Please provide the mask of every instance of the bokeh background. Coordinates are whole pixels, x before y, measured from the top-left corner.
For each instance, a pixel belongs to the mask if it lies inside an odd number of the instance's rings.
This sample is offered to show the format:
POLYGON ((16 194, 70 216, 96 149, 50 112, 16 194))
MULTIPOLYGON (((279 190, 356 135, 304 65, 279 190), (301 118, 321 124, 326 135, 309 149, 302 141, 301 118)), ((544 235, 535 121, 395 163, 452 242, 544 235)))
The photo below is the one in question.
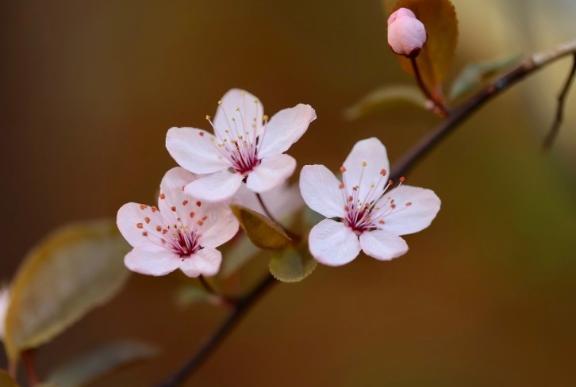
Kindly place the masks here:
MULTIPOLYGON (((383 6, 378 0, 350 1, 177 0, 57 1, 24 0, 1 3, 0 169, 2 178, 0 280, 9 281, 27 250, 49 231, 70 221, 112 216, 124 201, 151 202, 162 173, 174 164, 164 148, 165 131, 172 126, 205 126, 204 115, 213 114, 219 97, 230 87, 246 88, 261 98, 269 114, 302 101, 314 105, 320 117, 291 152, 301 164, 322 162, 335 169, 356 140, 375 135, 384 141, 393 160, 435 124, 436 118, 413 107, 386 109, 358 121, 346 122, 341 112, 377 86, 411 82, 388 51, 383 6)), ((364 257, 341 269, 321 267, 302 283, 276 287, 255 309, 235 333, 190 382, 189 386, 546 386, 576 386, 576 297, 576 96, 571 100, 567 121, 553 153, 542 155, 539 144, 553 115, 554 98, 569 67, 569 59, 542 72, 494 101, 433 152, 410 176, 410 184, 433 188, 443 200, 443 208, 431 229, 410 237, 410 254, 385 264, 364 257)), ((158 381, 190 354, 226 312, 205 304, 182 309, 174 304, 175 291, 188 280, 177 274, 158 279, 134 275, 123 293, 107 306, 98 309, 38 353, 41 373, 108 339, 132 337, 158 345, 163 351, 158 358, 99 380, 94 386, 147 386, 158 381)), ((460 20, 460 45, 455 73, 466 63, 541 50, 576 36, 576 4, 570 0, 455 0, 460 20)), ((240 282, 266 269, 262 259, 234 280, 240 282)))

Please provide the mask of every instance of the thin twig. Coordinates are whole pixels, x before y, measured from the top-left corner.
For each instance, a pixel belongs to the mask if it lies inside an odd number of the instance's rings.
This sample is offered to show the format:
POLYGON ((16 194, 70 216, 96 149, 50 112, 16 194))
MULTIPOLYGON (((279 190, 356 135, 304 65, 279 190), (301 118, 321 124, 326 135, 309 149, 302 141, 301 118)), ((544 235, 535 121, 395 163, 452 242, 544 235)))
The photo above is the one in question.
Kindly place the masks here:
MULTIPOLYGON (((408 173, 412 167, 426 155, 449 134, 486 103, 527 76, 532 74, 547 65, 569 55, 576 55, 576 40, 559 46, 555 49, 531 56, 513 70, 500 77, 455 110, 430 134, 426 136, 402 157, 392 170, 391 178, 395 180, 408 173)), ((240 299, 231 313, 198 351, 177 372, 160 386, 164 387, 172 387, 181 385, 198 369, 238 324, 245 315, 268 290, 277 282, 271 275, 268 275, 260 282, 245 296, 240 299)), ((264 212, 268 212, 267 208, 263 205, 264 212)), ((263 200, 258 196, 259 201, 263 200)))
POLYGON ((543 143, 543 149, 546 151, 550 149, 554 142, 558 134, 563 121, 564 115, 565 105, 567 97, 572 85, 576 74, 576 54, 573 54, 573 60, 572 65, 570 71, 561 91, 557 98, 557 107, 556 111, 555 118, 547 135, 543 143))
POLYGON ((35 351, 34 349, 30 349, 22 352, 22 360, 25 370, 28 385, 32 387, 38 385, 40 382, 39 374, 38 374, 36 366, 35 351))
POLYGON ((279 221, 274 217, 270 211, 262 198, 261 194, 255 193, 256 197, 264 212, 269 219, 276 225, 295 243, 296 243, 300 240, 300 236, 294 233, 288 229, 279 221))
POLYGON ((265 278, 258 283, 249 293, 238 301, 229 315, 191 358, 176 372, 163 383, 159 387, 172 387, 179 386, 187 380, 209 357, 240 322, 246 314, 256 303, 273 285, 277 283, 276 279, 268 273, 265 278))
POLYGON ((569 55, 574 55, 576 52, 576 40, 563 44, 551 50, 535 54, 525 60, 515 68, 492 82, 478 93, 462 104, 457 108, 452 110, 450 115, 436 127, 433 131, 426 135, 414 146, 402 156, 393 169, 391 175, 391 179, 396 179, 403 175, 407 174, 415 164, 423 159, 437 144, 458 127, 488 102, 526 77, 536 72, 546 66, 569 55))
POLYGON ((444 103, 437 98, 429 89, 424 82, 422 76, 421 72, 417 63, 416 57, 410 57, 410 62, 418 85, 421 90, 427 99, 431 102, 442 117, 446 117, 450 114, 444 103))

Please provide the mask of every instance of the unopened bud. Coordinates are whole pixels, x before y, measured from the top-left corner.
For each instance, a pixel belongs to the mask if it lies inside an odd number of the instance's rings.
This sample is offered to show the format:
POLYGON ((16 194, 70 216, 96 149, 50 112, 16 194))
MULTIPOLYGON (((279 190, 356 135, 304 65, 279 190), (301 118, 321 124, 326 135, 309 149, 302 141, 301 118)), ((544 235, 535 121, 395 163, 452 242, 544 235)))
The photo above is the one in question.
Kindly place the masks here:
POLYGON ((393 51, 397 54, 413 58, 418 55, 426 41, 427 37, 425 26, 421 21, 417 19, 414 13, 410 10, 406 8, 400 8, 391 14, 388 20, 388 43, 393 51))

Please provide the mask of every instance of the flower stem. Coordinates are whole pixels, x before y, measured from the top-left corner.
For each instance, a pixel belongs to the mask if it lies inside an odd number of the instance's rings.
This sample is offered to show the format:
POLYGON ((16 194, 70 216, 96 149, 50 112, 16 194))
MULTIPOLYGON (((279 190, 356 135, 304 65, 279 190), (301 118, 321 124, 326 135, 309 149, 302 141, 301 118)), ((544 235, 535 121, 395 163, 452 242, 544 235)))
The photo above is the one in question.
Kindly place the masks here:
POLYGON ((299 236, 289 230, 271 214, 260 193, 255 193, 257 199, 267 217, 283 231, 287 235, 294 241, 295 241, 299 240, 299 236))
POLYGON ((229 307, 233 307, 237 302, 237 300, 231 297, 226 296, 219 293, 210 283, 205 277, 201 275, 198 278, 203 288, 214 297, 214 303, 218 305, 228 306, 229 307))
POLYGON ((410 57, 411 64, 418 86, 429 101, 432 102, 437 111, 439 112, 442 117, 446 117, 450 114, 444 103, 437 98, 428 88, 425 84, 422 77, 421 72, 417 63, 416 57, 410 57))
POLYGON ((187 379, 195 373, 199 368, 219 346, 240 322, 247 313, 256 303, 277 281, 268 273, 251 291, 241 298, 238 301, 234 306, 232 311, 228 316, 190 359, 184 363, 182 367, 162 383, 158 387, 173 387, 182 385, 187 379))
POLYGON ((41 382, 37 371, 36 364, 35 349, 30 349, 22 352, 22 361, 25 369, 28 385, 32 387, 37 385, 41 382))

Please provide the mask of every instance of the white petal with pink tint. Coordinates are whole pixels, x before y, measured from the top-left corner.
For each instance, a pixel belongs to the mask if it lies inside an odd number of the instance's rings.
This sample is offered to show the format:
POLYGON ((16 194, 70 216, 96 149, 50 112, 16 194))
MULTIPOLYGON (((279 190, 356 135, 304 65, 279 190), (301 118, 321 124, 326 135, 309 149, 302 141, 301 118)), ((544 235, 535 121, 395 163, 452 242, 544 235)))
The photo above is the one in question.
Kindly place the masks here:
POLYGON ((207 207, 207 219, 204 220, 201 227, 202 233, 199 241, 202 246, 213 248, 217 247, 227 242, 235 236, 239 229, 239 225, 238 221, 231 211, 228 206, 218 206, 214 208, 208 204, 207 207))
POLYGON ((309 248, 312 255, 319 262, 331 266, 338 266, 346 264, 350 262, 356 258, 360 251, 360 244, 357 235, 342 223, 329 219, 325 219, 312 228, 309 235, 309 248))
POLYGON ((10 289, 6 286, 2 286, 0 289, 0 341, 4 338, 5 331, 5 327, 6 313, 9 306, 10 300, 10 289))
POLYGON ((402 185, 402 179, 399 186, 388 191, 393 183, 387 182, 389 166, 385 147, 377 138, 371 138, 357 142, 342 166, 344 184, 335 189, 338 181, 334 175, 324 167, 317 165, 304 167, 300 179, 300 186, 303 198, 310 208, 329 218, 338 218, 335 220, 325 219, 312 228, 309 237, 309 248, 312 254, 319 262, 329 265, 337 265, 347 263, 357 255, 360 248, 368 255, 380 260, 389 260, 404 254, 408 251, 408 246, 400 236, 419 231, 430 225, 440 208, 440 200, 431 190, 402 185))
POLYGON ((400 237, 391 233, 381 230, 376 230, 363 233, 360 237, 360 244, 363 251, 368 255, 379 260, 390 260, 405 254, 408 250, 408 246, 404 240, 400 237))
POLYGON ((296 160, 291 156, 284 154, 278 154, 280 155, 273 156, 263 159, 260 165, 256 166, 253 171, 249 173, 247 180, 247 187, 251 190, 258 193, 267 191, 274 188, 283 183, 286 179, 292 175, 296 167, 296 160))
POLYGON ((182 266, 195 268, 186 271, 188 275, 195 274, 195 270, 200 274, 212 275, 218 270, 221 256, 214 248, 231 239, 238 230, 239 224, 226 203, 208 203, 188 195, 184 188, 196 180, 196 176, 179 167, 167 172, 162 180, 159 198, 159 208, 133 203, 125 204, 118 212, 117 222, 120 230, 127 240, 134 248, 125 258, 125 264, 130 270, 143 274, 159 276, 167 274, 182 266))
POLYGON ((280 111, 265 125, 264 120, 263 107, 258 98, 244 90, 232 89, 226 93, 220 102, 213 121, 207 118, 214 131, 214 136, 199 129, 183 128, 173 128, 168 131, 166 145, 170 154, 181 166, 192 172, 208 176, 209 180, 200 179, 189 186, 186 192, 203 200, 218 201, 226 200, 233 196, 243 181, 250 190, 260 193, 267 191, 277 186, 292 174, 296 165, 295 160, 283 153, 306 132, 308 126, 316 117, 314 109, 308 105, 299 104, 294 107, 280 111))
POLYGON ((263 107, 259 99, 247 91, 239 89, 231 89, 221 99, 213 122, 216 135, 221 138, 229 137, 227 131, 230 133, 238 132, 238 130, 245 131, 252 129, 258 130, 262 126, 263 116, 263 107))
POLYGON ((157 232, 156 227, 162 224, 162 219, 158 210, 154 207, 142 204, 134 203, 126 203, 118 210, 117 217, 117 226, 123 237, 134 247, 154 245, 151 239, 157 232))
POLYGON ((190 195, 200 199, 212 202, 216 202, 226 200, 232 197, 238 190, 242 182, 243 177, 239 174, 231 172, 227 170, 208 175, 203 175, 188 185, 186 187, 185 191, 190 195))
POLYGON ((340 183, 331 171, 322 165, 307 165, 302 168, 299 182, 300 190, 305 203, 313 210, 328 218, 344 216, 344 198, 345 194, 340 187, 340 183))
POLYGON ((275 114, 266 126, 262 142, 259 153, 260 157, 264 158, 269 156, 286 152, 291 146, 301 138, 306 131, 310 123, 316 119, 316 115, 315 110, 309 105, 299 104, 294 107, 282 110, 275 114))
POLYGON ((191 277, 198 277, 199 275, 210 276, 217 274, 221 265, 222 259, 222 255, 217 249, 205 248, 200 250, 189 259, 183 261, 179 268, 188 276, 191 277))
POLYGON ((365 200, 370 191, 382 191, 388 179, 389 171, 389 163, 386 148, 377 138, 370 138, 357 142, 344 162, 343 180, 349 193, 353 187, 358 187, 358 200, 363 201, 365 200))
POLYGON ((217 148, 215 137, 210 133, 203 130, 191 128, 175 128, 168 129, 166 140, 166 147, 169 153, 179 165, 190 171, 203 174, 216 172, 228 167, 228 163, 222 156, 217 148))
POLYGON ((385 195, 378 204, 384 213, 384 224, 380 227, 384 230, 397 235, 405 235, 418 232, 428 227, 436 216, 439 211, 441 206, 441 202, 437 195, 431 190, 412 186, 403 185, 392 190, 385 195))
POLYGON ((127 268, 135 272, 146 275, 158 276, 162 276, 170 273, 177 269, 180 265, 180 259, 165 249, 158 248, 154 250, 150 250, 139 248, 135 248, 126 255, 124 262, 127 268))
POLYGON ((404 8, 400 8, 392 13, 388 19, 388 44, 396 54, 408 56, 413 56, 419 53, 428 38, 424 24, 416 18, 415 14, 410 9, 404 8))

